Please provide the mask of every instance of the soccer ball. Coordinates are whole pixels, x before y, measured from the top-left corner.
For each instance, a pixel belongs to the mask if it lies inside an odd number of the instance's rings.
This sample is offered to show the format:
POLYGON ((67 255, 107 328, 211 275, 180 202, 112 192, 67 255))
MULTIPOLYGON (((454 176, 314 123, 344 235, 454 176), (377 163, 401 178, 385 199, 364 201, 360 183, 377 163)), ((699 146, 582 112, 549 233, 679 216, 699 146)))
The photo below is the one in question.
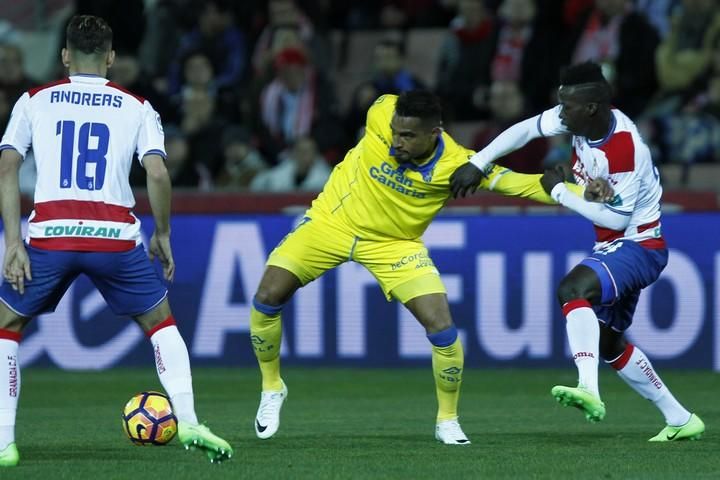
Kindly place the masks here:
POLYGON ((122 413, 122 426, 125 433, 132 442, 137 445, 164 445, 173 439, 177 432, 177 419, 173 412, 169 398, 160 392, 152 391, 145 391, 137 394, 130 399, 125 406, 122 413))

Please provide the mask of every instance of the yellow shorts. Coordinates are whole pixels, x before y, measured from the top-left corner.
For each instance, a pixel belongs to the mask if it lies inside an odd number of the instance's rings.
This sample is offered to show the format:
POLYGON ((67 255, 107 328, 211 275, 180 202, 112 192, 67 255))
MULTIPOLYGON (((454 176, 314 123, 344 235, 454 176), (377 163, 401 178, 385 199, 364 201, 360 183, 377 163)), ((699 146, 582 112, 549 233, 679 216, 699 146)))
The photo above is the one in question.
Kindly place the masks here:
POLYGON ((426 246, 419 240, 390 240, 386 241, 364 240, 354 235, 348 228, 336 221, 329 221, 321 217, 305 217, 280 243, 270 254, 267 264, 285 269, 295 274, 303 285, 313 281, 328 270, 348 261, 354 261, 364 266, 375 277, 388 300, 396 298, 403 303, 420 296, 435 293, 447 293, 438 271, 429 255, 426 246))

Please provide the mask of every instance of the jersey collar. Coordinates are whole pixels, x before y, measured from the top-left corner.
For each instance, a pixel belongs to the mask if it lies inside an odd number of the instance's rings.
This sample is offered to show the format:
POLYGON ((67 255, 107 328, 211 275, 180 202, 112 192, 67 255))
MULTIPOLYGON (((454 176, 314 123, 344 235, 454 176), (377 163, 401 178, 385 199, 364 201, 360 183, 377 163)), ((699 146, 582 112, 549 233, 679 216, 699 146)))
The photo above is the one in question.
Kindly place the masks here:
POLYGON ((69 76, 69 79, 74 82, 89 83, 107 83, 108 81, 106 78, 98 75, 92 74, 77 73, 69 76))
POLYGON ((611 122, 609 130, 605 137, 597 141, 590 141, 588 138, 587 141, 588 145, 593 148, 598 148, 605 144, 610 138, 614 133, 617 125, 617 121, 615 115, 611 111, 611 122))
MULTIPOLYGON (((438 161, 444 152, 444 141, 441 134, 438 137, 438 143, 434 154, 431 160, 422 165, 417 165, 411 161, 399 163, 397 170, 398 174, 403 174, 406 169, 412 170, 421 174, 425 182, 430 182, 432 178, 432 173, 438 161)), ((393 147, 390 147, 389 154, 394 157, 395 151, 393 147)))

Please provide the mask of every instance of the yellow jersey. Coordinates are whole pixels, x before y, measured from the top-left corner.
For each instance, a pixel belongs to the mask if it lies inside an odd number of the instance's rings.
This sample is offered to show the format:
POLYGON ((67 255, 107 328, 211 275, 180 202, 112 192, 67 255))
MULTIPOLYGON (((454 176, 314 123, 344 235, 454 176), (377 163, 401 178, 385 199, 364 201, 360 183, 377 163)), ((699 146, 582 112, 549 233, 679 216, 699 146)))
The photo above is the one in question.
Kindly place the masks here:
MULTIPOLYGON (((337 219, 347 225, 358 238, 369 240, 403 239, 410 240, 419 238, 450 197, 449 178, 457 168, 467 162, 475 152, 458 144, 445 131, 440 135, 433 155, 422 166, 408 162, 400 163, 392 156, 392 135, 390 125, 397 99, 396 95, 382 95, 368 110, 365 133, 358 143, 333 170, 323 190, 313 202, 306 215, 312 218, 320 215, 337 219)), ((519 196, 550 204, 556 203, 545 193, 539 182, 540 175, 520 174, 492 164, 478 187, 508 195, 519 196)))

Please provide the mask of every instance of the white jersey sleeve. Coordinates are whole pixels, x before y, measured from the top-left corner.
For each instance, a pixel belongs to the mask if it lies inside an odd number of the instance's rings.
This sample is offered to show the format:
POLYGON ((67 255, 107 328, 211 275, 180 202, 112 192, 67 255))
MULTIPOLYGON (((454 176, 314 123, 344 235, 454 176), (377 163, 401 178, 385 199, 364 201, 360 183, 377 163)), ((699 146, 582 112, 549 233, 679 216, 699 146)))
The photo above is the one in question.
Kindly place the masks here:
POLYGON ((160 116, 153 108, 151 104, 146 100, 143 105, 141 122, 137 144, 137 155, 141 164, 144 156, 150 154, 156 154, 165 158, 164 137, 164 133, 160 116))
POLYGON ((16 150, 21 156, 25 157, 32 144, 32 125, 29 119, 27 110, 28 106, 29 97, 28 93, 24 93, 17 101, 13 108, 6 130, 0 143, 0 150, 8 149, 10 148, 16 150))
POLYGON ((544 136, 550 136, 568 132, 566 128, 560 123, 559 112, 561 107, 557 106, 538 115, 516 123, 502 132, 489 144, 471 157, 470 162, 482 170, 497 159, 522 147, 532 140, 544 136))
POLYGON ((537 129, 540 135, 544 137, 548 137, 562 134, 569 133, 568 129, 561 123, 560 114, 562 107, 560 104, 551 109, 547 110, 536 117, 537 129))

